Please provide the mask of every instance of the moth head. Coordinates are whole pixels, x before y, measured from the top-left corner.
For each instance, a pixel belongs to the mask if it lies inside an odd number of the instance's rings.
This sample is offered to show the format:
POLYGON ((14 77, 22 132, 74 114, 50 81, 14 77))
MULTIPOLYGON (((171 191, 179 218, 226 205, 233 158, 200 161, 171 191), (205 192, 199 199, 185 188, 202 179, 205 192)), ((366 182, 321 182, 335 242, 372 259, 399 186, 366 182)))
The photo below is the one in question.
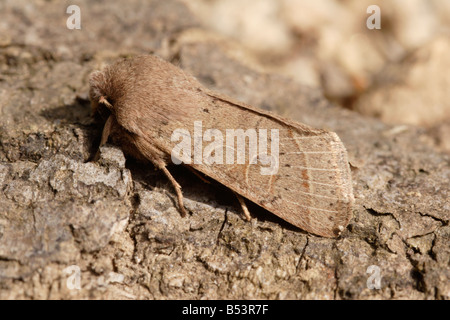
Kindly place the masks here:
POLYGON ((90 86, 90 90, 89 94, 90 96, 91 104, 94 114, 98 113, 102 115, 103 114, 108 111, 111 111, 113 107, 110 101, 110 89, 109 91, 110 86, 108 85, 107 78, 104 72, 100 71, 96 71, 91 74, 89 80, 90 86))

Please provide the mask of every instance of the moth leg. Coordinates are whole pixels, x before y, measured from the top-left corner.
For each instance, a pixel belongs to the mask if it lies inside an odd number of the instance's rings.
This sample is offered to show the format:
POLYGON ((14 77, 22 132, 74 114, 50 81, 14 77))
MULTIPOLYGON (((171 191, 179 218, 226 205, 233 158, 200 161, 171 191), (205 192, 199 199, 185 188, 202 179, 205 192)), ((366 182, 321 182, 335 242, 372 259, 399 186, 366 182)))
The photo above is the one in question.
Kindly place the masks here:
POLYGON ((111 132, 113 121, 113 117, 114 116, 110 115, 107 120, 104 126, 100 143, 95 155, 93 159, 94 162, 98 160, 100 156, 100 147, 104 145, 106 143, 111 132))
POLYGON ((176 192, 178 201, 178 204, 182 217, 184 217, 188 214, 184 206, 183 201, 183 195, 181 189, 181 187, 166 167, 165 164, 158 163, 158 168, 162 170, 173 186, 176 192))
POLYGON ((238 194, 234 192, 240 204, 243 211, 245 217, 247 221, 251 221, 251 218, 250 213, 243 197, 242 197, 238 194))
POLYGON ((171 183, 175 190, 176 191, 179 209, 182 217, 186 216, 187 212, 184 206, 183 201, 183 197, 181 187, 166 167, 166 163, 163 154, 159 150, 153 147, 151 143, 138 135, 130 136, 130 137, 138 151, 147 159, 151 161, 156 168, 162 170, 171 183))

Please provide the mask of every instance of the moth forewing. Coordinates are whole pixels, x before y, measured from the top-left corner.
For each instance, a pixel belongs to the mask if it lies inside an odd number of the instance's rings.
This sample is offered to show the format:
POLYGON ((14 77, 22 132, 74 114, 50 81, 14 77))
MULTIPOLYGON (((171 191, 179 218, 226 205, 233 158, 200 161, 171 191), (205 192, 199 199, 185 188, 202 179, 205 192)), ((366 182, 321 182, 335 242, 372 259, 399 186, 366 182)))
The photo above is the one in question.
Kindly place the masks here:
POLYGON ((115 118, 114 124, 123 128, 112 128, 111 132, 125 132, 113 139, 132 155, 150 160, 167 175, 177 192, 179 204, 182 208, 181 189, 165 166, 170 163, 183 164, 199 171, 292 224, 312 233, 328 237, 336 237, 350 221, 353 198, 350 171, 345 148, 335 133, 314 129, 302 124, 244 104, 206 89, 194 78, 171 64, 153 56, 141 56, 133 59, 122 60, 106 69, 102 75, 96 74, 94 78, 102 81, 91 81, 91 100, 98 101, 102 99, 112 104, 112 114, 115 118))
MULTIPOLYGON (((237 150, 234 155, 235 163, 227 163, 227 153, 231 150, 225 142, 222 148, 222 163, 204 161, 196 165, 193 155, 188 165, 201 172, 294 225, 312 233, 328 237, 336 237, 348 223, 351 217, 351 209, 353 202, 353 196, 350 173, 346 151, 338 136, 334 133, 316 129, 282 118, 271 113, 254 108, 219 95, 208 92, 210 99, 209 107, 198 114, 198 119, 202 119, 202 133, 206 133, 212 128, 223 133, 223 140, 227 140, 226 133, 240 128, 245 134, 245 164, 238 163, 237 150), (268 168, 270 164, 259 161, 252 163, 252 136, 249 130, 255 130, 257 134, 265 132, 268 140, 265 148, 261 148, 262 141, 256 139, 258 153, 261 149, 270 157, 275 157, 276 166, 271 174, 263 174, 262 169, 268 168), (273 154, 274 150, 272 144, 274 136, 268 132, 277 132, 278 146, 277 154, 273 154)), ((203 156, 207 155, 208 148, 213 142, 203 142, 203 156)), ((195 138, 195 131, 187 127, 193 124, 187 124, 186 130, 195 138)))

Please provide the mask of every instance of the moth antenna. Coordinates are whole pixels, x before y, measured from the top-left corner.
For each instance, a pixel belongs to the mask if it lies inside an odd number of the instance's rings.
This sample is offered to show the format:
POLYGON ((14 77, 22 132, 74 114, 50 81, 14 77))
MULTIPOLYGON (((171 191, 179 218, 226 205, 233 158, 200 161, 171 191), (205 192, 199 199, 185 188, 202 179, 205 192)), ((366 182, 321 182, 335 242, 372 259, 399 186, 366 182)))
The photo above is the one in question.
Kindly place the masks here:
POLYGON ((207 184, 211 184, 209 183, 211 182, 204 177, 198 172, 194 169, 188 166, 186 167, 203 182, 207 184))

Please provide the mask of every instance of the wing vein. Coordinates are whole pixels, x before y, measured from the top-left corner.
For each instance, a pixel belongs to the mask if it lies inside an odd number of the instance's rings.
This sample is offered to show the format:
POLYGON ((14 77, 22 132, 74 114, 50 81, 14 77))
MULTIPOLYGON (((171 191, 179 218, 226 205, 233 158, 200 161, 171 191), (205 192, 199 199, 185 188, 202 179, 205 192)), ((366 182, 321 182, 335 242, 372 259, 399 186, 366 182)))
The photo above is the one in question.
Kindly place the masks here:
POLYGON ((333 210, 329 210, 320 208, 313 207, 305 205, 302 205, 296 202, 285 199, 284 200, 284 201, 294 204, 298 206, 303 207, 314 210, 329 212, 333 213, 337 213, 338 211, 333 210))

